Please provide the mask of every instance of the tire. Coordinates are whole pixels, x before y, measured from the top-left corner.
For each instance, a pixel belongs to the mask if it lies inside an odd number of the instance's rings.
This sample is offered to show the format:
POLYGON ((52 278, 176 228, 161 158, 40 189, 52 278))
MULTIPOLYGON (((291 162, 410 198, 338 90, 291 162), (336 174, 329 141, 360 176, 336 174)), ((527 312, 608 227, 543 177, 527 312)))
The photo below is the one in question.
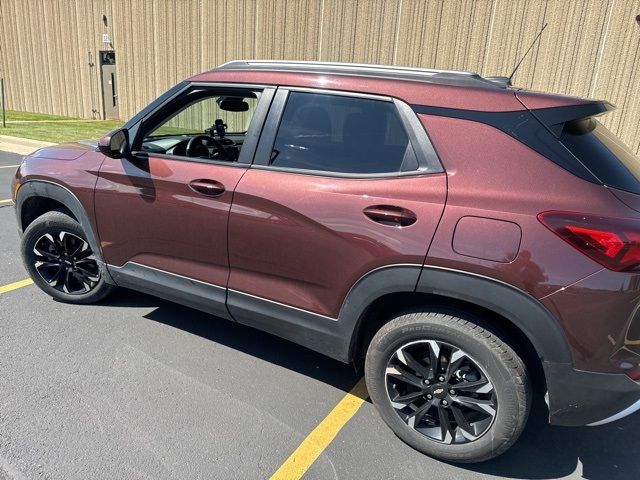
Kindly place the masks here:
POLYGON ((465 314, 460 317, 450 311, 407 313, 394 318, 379 330, 370 343, 365 359, 365 377, 370 396, 381 417, 399 438, 414 448, 434 458, 457 463, 469 463, 485 461, 503 453, 517 440, 526 423, 531 403, 531 387, 526 368, 522 360, 505 341, 484 326, 481 319, 465 314))
POLYGON ((80 224, 63 211, 49 211, 39 217, 28 226, 21 239, 21 251, 23 262, 29 274, 37 286, 52 297, 63 302, 78 304, 88 304, 95 303, 103 299, 115 288, 106 282, 80 224))

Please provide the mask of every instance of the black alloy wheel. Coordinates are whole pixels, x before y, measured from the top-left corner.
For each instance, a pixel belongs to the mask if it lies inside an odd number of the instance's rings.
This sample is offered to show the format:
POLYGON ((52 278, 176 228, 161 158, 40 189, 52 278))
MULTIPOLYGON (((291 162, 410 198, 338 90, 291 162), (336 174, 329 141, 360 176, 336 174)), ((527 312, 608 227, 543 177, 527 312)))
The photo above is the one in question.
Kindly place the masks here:
POLYGON ((46 233, 37 240, 33 249, 34 255, 34 266, 36 270, 45 281, 54 288, 68 294, 74 295, 87 293, 95 287, 100 279, 100 271, 93 252, 87 242, 72 233, 62 231, 55 234, 46 233))
POLYGON ((389 400, 399 416, 408 426, 433 440, 447 444, 473 442, 487 432, 493 423, 498 406, 493 386, 486 374, 470 356, 462 350, 444 342, 433 340, 421 340, 409 343, 399 348, 392 356, 387 365, 386 372, 386 383, 389 400))

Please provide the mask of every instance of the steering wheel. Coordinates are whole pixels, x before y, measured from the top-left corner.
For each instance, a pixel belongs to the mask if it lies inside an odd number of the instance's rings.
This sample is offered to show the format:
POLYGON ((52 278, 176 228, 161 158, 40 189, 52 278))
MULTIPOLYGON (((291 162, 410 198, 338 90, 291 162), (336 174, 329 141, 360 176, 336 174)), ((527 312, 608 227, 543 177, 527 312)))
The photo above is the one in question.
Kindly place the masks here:
POLYGON ((205 140, 217 150, 224 159, 226 159, 226 152, 223 145, 215 138, 209 135, 196 135, 190 139, 186 147, 185 155, 189 157, 199 157, 203 156, 210 157, 209 151, 205 144, 205 140))

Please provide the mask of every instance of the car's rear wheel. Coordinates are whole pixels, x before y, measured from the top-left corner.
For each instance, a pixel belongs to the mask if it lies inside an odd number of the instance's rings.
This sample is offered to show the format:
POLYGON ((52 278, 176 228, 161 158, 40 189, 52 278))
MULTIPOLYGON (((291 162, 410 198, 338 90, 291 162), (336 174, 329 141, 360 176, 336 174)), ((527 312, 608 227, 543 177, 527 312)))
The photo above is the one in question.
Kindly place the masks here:
POLYGON ((446 313, 426 312, 414 312, 399 316, 383 326, 373 339, 367 352, 365 370, 367 384, 372 401, 389 427, 403 440, 421 452, 440 459, 457 462, 478 462, 492 458, 506 451, 517 439, 524 427, 530 407, 531 389, 524 363, 508 344, 495 334, 481 326, 482 321, 465 314, 463 318, 446 313))
POLYGON ((105 297, 113 287, 104 280, 95 256, 79 223, 62 211, 51 211, 34 220, 25 231, 21 243, 21 251, 24 264, 35 284, 51 296, 61 301, 84 304, 97 302, 105 297))

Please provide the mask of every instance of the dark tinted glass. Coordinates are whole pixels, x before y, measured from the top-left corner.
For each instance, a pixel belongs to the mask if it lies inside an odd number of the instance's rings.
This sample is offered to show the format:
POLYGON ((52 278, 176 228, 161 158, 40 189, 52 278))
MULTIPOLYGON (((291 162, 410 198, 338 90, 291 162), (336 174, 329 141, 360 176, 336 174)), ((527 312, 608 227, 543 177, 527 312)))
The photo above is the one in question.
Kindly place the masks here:
POLYGON ((618 138, 601 123, 592 118, 588 118, 566 125, 560 140, 603 184, 616 188, 634 193, 640 194, 640 159, 618 138))
POLYGON ((416 170, 418 163, 394 104, 390 102, 335 95, 292 92, 289 96, 278 131, 271 157, 270 164, 277 167, 341 173, 362 174, 391 173, 416 170))

